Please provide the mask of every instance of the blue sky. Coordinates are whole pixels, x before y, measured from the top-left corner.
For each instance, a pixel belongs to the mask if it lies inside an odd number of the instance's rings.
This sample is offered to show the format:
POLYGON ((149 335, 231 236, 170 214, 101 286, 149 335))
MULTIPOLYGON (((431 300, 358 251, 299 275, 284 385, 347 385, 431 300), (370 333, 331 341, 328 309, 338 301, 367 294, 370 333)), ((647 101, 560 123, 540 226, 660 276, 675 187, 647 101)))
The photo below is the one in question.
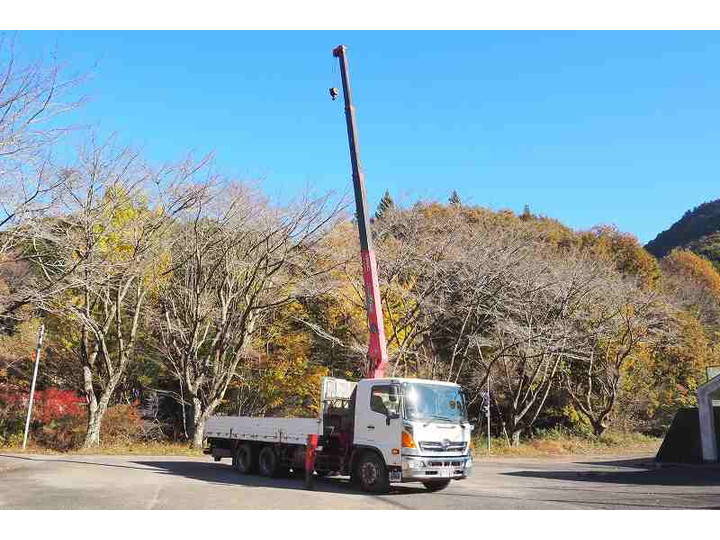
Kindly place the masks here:
POLYGON ((91 101, 75 114, 75 122, 93 125, 106 132, 117 131, 124 140, 142 146, 153 161, 169 161, 189 151, 215 151, 220 170, 247 179, 261 178, 269 195, 287 197, 309 185, 318 190, 349 191, 349 166, 342 105, 328 98, 327 87, 341 85, 331 49, 340 42, 348 45, 358 117, 362 155, 371 205, 375 205, 386 187, 400 203, 410 204, 419 198, 446 199, 453 188, 469 203, 519 211, 528 203, 532 211, 557 218, 576 229, 609 222, 647 242, 696 204, 720 197, 717 178, 720 167, 720 32, 250 32, 20 32, 17 37, 21 49, 34 56, 55 51, 61 60, 78 70, 92 69, 93 76, 84 88, 91 101))

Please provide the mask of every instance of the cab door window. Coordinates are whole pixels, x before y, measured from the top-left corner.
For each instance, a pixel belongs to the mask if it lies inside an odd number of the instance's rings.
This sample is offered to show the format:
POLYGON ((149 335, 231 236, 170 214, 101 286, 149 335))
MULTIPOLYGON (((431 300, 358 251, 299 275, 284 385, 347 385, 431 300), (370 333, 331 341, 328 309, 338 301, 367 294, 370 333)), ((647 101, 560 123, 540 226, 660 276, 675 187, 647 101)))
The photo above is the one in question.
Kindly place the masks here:
POLYGON ((400 409, 400 404, 398 387, 390 385, 376 385, 371 388, 370 406, 371 410, 384 416, 390 416, 399 417, 400 409))

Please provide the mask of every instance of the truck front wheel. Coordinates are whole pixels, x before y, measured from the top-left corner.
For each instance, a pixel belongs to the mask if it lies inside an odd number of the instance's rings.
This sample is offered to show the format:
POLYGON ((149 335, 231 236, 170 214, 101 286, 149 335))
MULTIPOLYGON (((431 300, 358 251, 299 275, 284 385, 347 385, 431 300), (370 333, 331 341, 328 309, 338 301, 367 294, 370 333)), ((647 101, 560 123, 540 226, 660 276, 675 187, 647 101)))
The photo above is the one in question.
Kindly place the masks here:
POLYGON ((383 461, 378 455, 373 452, 364 452, 360 458, 356 468, 356 477, 360 487, 363 491, 375 493, 387 493, 390 487, 388 475, 386 467, 383 461))
POLYGON ((444 479, 442 480, 432 481, 422 482, 428 491, 434 492, 442 490, 446 488, 450 483, 450 479, 444 479))
POLYGON ((249 444, 242 444, 234 451, 232 458, 232 465, 234 469, 242 474, 251 474, 255 468, 253 447, 249 444))

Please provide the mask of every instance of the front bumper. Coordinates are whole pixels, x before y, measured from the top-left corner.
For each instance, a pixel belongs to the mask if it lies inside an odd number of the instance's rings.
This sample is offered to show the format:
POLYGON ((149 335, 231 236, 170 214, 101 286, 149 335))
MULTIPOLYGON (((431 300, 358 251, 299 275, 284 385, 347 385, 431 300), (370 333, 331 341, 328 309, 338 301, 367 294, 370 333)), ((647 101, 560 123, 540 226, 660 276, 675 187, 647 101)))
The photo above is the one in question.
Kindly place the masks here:
POLYGON ((471 455, 450 457, 439 457, 407 456, 402 456, 402 481, 410 481, 440 479, 463 479, 470 475, 472 468, 472 459, 471 455))

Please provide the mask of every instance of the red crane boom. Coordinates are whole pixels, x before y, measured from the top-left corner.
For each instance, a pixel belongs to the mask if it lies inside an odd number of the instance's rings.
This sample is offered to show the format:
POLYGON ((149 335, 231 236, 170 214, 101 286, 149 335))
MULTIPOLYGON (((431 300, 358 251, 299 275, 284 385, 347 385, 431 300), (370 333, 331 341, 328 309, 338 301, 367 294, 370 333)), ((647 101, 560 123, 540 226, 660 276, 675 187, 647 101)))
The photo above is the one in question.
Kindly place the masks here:
POLYGON ((360 163, 358 135, 351 89, 346 45, 340 45, 333 50, 333 56, 338 58, 342 80, 346 121, 356 208, 356 215, 359 234, 367 318, 369 327, 368 366, 365 374, 366 378, 382 378, 387 365, 387 354, 381 301, 379 289, 376 259, 369 230, 369 220, 364 178, 360 163))

